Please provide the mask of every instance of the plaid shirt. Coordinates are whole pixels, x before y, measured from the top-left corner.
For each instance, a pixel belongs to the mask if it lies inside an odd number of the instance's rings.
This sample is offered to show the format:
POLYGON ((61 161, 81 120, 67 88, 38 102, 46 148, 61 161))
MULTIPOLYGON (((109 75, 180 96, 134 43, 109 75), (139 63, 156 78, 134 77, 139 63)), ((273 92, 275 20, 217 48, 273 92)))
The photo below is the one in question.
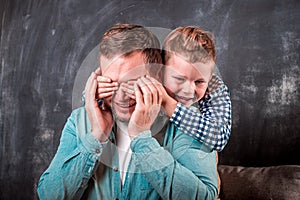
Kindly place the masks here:
POLYGON ((196 110, 191 107, 189 108, 179 102, 170 120, 173 123, 184 133, 191 136, 197 140, 201 142, 212 150, 222 151, 226 144, 228 140, 231 133, 231 103, 229 89, 219 77, 215 75, 213 75, 211 80, 208 85, 208 91, 204 97, 194 105, 199 108, 196 110))

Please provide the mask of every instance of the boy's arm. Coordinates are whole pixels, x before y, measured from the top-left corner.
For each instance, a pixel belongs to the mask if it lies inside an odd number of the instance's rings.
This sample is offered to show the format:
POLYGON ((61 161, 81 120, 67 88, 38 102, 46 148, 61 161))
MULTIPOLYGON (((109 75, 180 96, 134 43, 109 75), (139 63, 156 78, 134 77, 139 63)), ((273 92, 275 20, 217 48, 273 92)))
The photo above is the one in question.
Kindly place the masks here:
POLYGON ((82 136, 79 141, 78 135, 75 134, 77 129, 74 118, 74 111, 69 118, 63 130, 58 149, 50 165, 40 178, 38 186, 38 194, 40 199, 80 199, 87 186, 88 181, 91 177, 98 163, 98 159, 102 153, 104 146, 90 133, 82 133, 82 136))
POLYGON ((174 110, 174 102, 169 104, 169 110, 166 114, 171 117, 170 121, 176 125, 180 130, 186 134, 191 136, 204 144, 212 150, 222 151, 226 144, 229 138, 231 131, 231 105, 229 89, 227 87, 217 76, 213 76, 209 86, 210 92, 209 98, 198 101, 200 112, 187 107, 181 103, 177 103, 175 109, 171 115, 169 111, 173 108, 174 110))

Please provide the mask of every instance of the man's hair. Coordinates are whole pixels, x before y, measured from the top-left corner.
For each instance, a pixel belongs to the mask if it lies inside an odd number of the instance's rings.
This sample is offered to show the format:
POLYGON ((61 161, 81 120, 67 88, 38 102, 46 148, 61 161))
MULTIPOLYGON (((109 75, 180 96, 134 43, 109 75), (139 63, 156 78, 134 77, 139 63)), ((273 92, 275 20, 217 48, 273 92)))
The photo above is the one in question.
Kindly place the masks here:
POLYGON ((142 52, 144 57, 145 63, 157 63, 162 64, 162 59, 161 54, 160 45, 159 41, 155 35, 145 28, 139 25, 124 24, 118 23, 108 30, 104 34, 100 44, 100 57, 103 56, 106 58, 111 59, 117 56, 129 56, 135 52, 142 52))
POLYGON ((202 30, 198 27, 192 26, 188 26, 184 27, 179 27, 172 31, 168 35, 164 41, 163 48, 163 60, 165 64, 173 53, 178 54, 186 60, 191 63, 200 62, 205 63, 212 60, 215 62, 216 58, 215 46, 213 41, 208 32, 202 30))

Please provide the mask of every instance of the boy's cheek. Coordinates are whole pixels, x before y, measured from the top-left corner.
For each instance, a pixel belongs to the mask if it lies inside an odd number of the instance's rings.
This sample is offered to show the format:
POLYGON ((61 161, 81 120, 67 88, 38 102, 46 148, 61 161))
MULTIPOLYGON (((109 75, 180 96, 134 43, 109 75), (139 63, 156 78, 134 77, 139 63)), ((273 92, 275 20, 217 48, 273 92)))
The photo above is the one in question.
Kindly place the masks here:
POLYGON ((197 98, 197 102, 198 101, 205 96, 205 95, 207 88, 207 87, 199 89, 196 91, 197 98))
POLYGON ((179 93, 175 90, 173 89, 175 88, 169 87, 169 85, 166 85, 164 86, 167 93, 167 94, 173 98, 174 98, 176 93, 179 93))

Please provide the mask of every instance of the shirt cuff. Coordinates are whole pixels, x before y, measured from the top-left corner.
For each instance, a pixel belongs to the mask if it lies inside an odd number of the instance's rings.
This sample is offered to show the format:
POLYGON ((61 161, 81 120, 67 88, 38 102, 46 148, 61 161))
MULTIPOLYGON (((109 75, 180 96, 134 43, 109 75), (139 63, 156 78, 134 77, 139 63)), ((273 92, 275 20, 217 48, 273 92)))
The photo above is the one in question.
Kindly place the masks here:
POLYGON ((82 138, 82 143, 86 150, 91 153, 100 154, 98 155, 102 154, 103 149, 106 145, 108 142, 109 141, 103 142, 102 143, 97 139, 96 139, 90 132, 86 134, 85 137, 82 138))
POLYGON ((139 153, 149 153, 153 151, 155 149, 160 147, 159 143, 155 140, 157 139, 152 138, 150 129, 142 132, 135 137, 134 136, 133 140, 132 140, 130 145, 132 152, 139 153))

